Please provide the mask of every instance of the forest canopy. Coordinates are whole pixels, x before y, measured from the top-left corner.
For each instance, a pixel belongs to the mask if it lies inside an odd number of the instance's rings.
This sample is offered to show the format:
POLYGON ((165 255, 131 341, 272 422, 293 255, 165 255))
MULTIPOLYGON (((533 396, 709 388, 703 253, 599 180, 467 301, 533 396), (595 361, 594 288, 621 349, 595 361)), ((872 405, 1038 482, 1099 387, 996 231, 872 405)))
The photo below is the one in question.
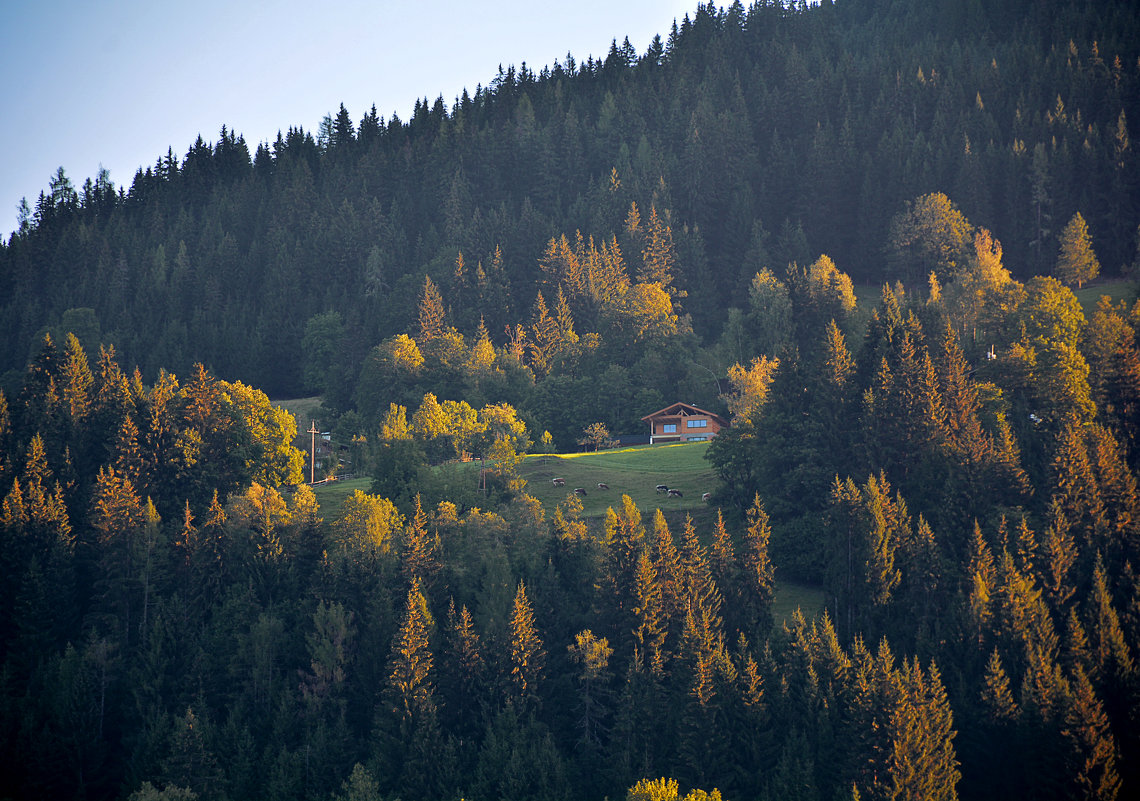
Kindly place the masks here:
POLYGON ((702 5, 641 54, 615 40, 606 58, 513 68, 451 103, 421 101, 408 122, 338 109, 315 134, 296 128, 252 149, 234 130, 163 157, 117 189, 104 174, 76 189, 61 169, 0 252, 0 548, 0 796, 152 799, 542 799, 1127 798, 1140 787, 1140 577, 1140 303, 1136 291, 1140 186, 1127 120, 1140 118, 1140 16, 1126 3, 845 2, 702 5), (559 488, 545 462, 580 447, 600 451, 644 429, 643 415, 680 400, 732 420, 702 451, 717 480, 707 498, 643 504, 605 484, 559 488), (357 476, 336 500, 309 485, 295 418, 269 398, 311 396, 330 450, 327 473, 357 476), (800 610, 779 602, 800 590, 800 610))

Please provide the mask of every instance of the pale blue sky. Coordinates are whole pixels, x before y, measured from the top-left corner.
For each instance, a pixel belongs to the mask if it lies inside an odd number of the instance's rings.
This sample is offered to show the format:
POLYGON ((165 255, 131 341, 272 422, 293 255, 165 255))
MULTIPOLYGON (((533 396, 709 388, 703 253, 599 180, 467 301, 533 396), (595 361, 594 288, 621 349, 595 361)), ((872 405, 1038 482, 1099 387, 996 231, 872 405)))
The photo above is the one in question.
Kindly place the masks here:
POLYGON ((198 134, 214 142, 223 124, 245 137, 251 148, 293 125, 315 132, 322 117, 344 103, 356 123, 374 102, 382 117, 408 119, 417 98, 443 96, 449 106, 462 90, 490 84, 500 66, 525 63, 536 71, 571 52, 578 61, 605 55, 612 40, 627 37, 641 55, 657 32, 666 40, 672 23, 695 11, 697 0, 563 0, 556 2, 491 3, 480 0, 329 0, 203 0, 192 4, 159 0, 0 0, 0 236, 6 238, 16 225, 16 206, 22 196, 32 205, 60 165, 78 188, 103 165, 116 186, 129 185, 137 168, 152 165, 170 146, 180 160, 198 134))

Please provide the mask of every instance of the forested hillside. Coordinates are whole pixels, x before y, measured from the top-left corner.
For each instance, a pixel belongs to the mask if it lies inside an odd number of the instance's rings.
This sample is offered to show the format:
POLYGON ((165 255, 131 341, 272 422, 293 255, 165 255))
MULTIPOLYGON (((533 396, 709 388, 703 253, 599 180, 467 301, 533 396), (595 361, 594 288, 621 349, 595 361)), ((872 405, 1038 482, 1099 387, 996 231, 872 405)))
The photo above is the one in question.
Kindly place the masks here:
POLYGON ((1140 15, 1126 3, 848 2, 807 7, 702 5, 642 55, 616 43, 606 59, 509 69, 453 104, 421 102, 409 122, 332 114, 316 135, 294 129, 253 152, 236 132, 162 158, 119 191, 103 177, 76 191, 61 172, 0 253, 0 323, 6 343, 0 419, 0 797, 175 799, 671 799, 1128 798, 1140 791, 1140 305, 1135 284, 1140 185, 1127 121, 1140 113, 1140 15), (643 430, 642 416, 680 399, 732 419, 706 451, 719 482, 700 514, 662 513, 614 493, 603 516, 588 517, 579 494, 528 489, 519 461, 643 430), (337 455, 372 485, 324 508, 304 479, 295 422, 255 386, 277 395, 316 394, 337 455), (819 589, 826 611, 773 618, 776 583, 790 579, 819 589))
POLYGON ((200 360, 221 376, 249 381, 276 396, 299 395, 306 384, 298 349, 311 316, 336 311, 345 324, 338 358, 353 378, 368 347, 407 328, 424 274, 437 281, 464 334, 473 335, 481 315, 496 344, 508 325, 526 321, 539 284, 538 263, 551 236, 593 235, 601 243, 620 233, 632 202, 646 220, 653 208, 671 225, 676 254, 674 278, 700 337, 715 335, 759 268, 809 262, 825 252, 859 284, 923 275, 887 263, 890 220, 914 197, 940 190, 1004 243, 1007 264, 1019 279, 1052 270, 1063 225, 1078 211, 1087 222, 1105 273, 1116 274, 1135 260, 1140 185, 1129 129, 1140 117, 1140 25, 1130 3, 956 2, 914 3, 850 0, 797 11, 775 2, 700 8, 640 54, 617 43, 604 59, 513 66, 456 99, 423 100, 407 121, 342 109, 316 131, 288 130, 272 142, 252 144, 224 126, 217 141, 179 145, 116 190, 105 175, 80 185, 60 174, 28 211, 26 222, 0 252, 0 331, 8 343, 2 369, 19 369, 34 349, 35 334, 73 308, 92 308, 95 316, 81 338, 90 348, 101 334, 150 377, 161 367, 183 373, 200 360), (472 278, 483 265, 479 294, 451 279, 460 252, 472 278))

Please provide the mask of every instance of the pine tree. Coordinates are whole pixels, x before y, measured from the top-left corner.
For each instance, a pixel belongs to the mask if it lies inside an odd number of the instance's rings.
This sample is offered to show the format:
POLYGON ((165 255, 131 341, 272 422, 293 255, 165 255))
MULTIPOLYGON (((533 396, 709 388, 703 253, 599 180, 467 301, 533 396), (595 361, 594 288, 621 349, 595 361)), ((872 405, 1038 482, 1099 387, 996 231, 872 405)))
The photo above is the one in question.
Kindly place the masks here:
POLYGON ((1011 722, 1017 719, 1019 712, 1017 704, 1013 696, 1009 679, 1004 670, 998 650, 994 649, 991 654, 986 666, 984 678, 984 684, 981 694, 981 701, 985 710, 992 720, 999 724, 1011 722))
POLYGON ((91 409, 91 391, 94 381, 87 357, 77 337, 69 332, 66 339, 61 372, 60 397, 68 423, 69 437, 78 437, 85 433, 86 422, 91 409))
POLYGON ((533 610, 526 594, 525 585, 520 581, 513 605, 510 618, 510 661, 511 697, 517 702, 520 709, 535 708, 539 702, 539 687, 545 666, 546 654, 535 627, 533 610))
POLYGON ((979 653, 991 636, 993 615, 995 614, 997 573, 992 552, 979 524, 975 521, 969 548, 969 554, 964 577, 964 593, 966 597, 966 626, 979 653))
POLYGON ((607 732, 607 720, 611 693, 609 687, 610 678, 609 661, 614 652, 606 638, 598 638, 588 629, 575 634, 575 641, 567 647, 571 661, 580 666, 577 678, 580 715, 575 726, 580 731, 578 743, 589 754, 597 754, 601 751, 603 738, 607 732))
POLYGON ((0 389, 0 482, 0 486, 6 486, 8 477, 12 474, 11 452, 12 442, 12 424, 10 411, 7 399, 4 392, 0 389))
POLYGON ((189 706, 184 715, 174 718, 171 728, 167 754, 162 763, 162 773, 165 783, 170 786, 187 788, 203 800, 223 798, 225 774, 209 741, 212 729, 208 721, 197 716, 189 706))
POLYGON ((1097 697, 1089 678, 1078 667, 1073 678, 1072 698, 1066 709, 1063 733, 1070 746, 1070 773, 1080 797, 1105 801, 1115 801, 1121 790, 1121 780, 1117 769, 1118 751, 1103 705, 1097 697))
POLYGON ((741 562, 743 600, 748 611, 745 617, 749 630, 755 638, 762 638, 772 625, 772 607, 774 588, 774 568, 769 557, 771 530, 769 519, 758 493, 747 513, 747 527, 742 545, 741 562))
POLYGON ((403 549, 401 560, 403 577, 408 584, 430 584, 440 567, 437 556, 438 548, 438 537, 430 534, 427 527, 428 518, 422 507, 420 497, 418 493, 415 498, 415 511, 409 524, 405 527, 403 549))
POLYGON ((457 613, 453 598, 448 609, 448 649, 446 653, 448 684, 444 709, 454 722, 454 728, 468 736, 474 736, 478 720, 478 714, 486 691, 485 678, 486 664, 482 654, 479 634, 475 629, 473 619, 465 604, 457 613))
POLYGON ((1077 558, 1077 551, 1070 527, 1060 506, 1058 499, 1054 498, 1050 503, 1048 525, 1042 538, 1041 549, 1042 558, 1040 572, 1041 582, 1054 612, 1058 614, 1066 607, 1076 591, 1073 573, 1077 558))
POLYGON ((580 337, 575 333, 573 315, 562 286, 559 286, 555 311, 555 316, 563 350, 578 343, 580 337))
POLYGON ((659 216, 655 207, 651 207, 650 216, 646 225, 644 249, 642 251, 642 267, 637 276, 638 281, 646 283, 653 282, 660 284, 664 288, 669 288, 672 294, 678 294, 676 290, 670 288, 674 278, 674 272, 676 259, 674 251, 672 231, 669 225, 659 216))
POLYGON ((652 537, 646 549, 650 555, 652 565, 660 591, 663 614, 667 625, 676 624, 678 631, 684 607, 681 561, 671 532, 663 512, 659 509, 655 511, 652 537))
POLYGON ((713 579, 725 602, 726 631, 733 632, 738 631, 742 633, 747 626, 747 616, 742 608, 745 589, 742 583, 742 569, 738 562, 731 536, 728 530, 721 510, 718 508, 716 521, 713 531, 713 539, 708 550, 713 579))
POLYGON ((534 303, 529 344, 531 365, 539 378, 546 376, 551 370, 553 360, 557 355, 561 341, 561 334, 556 320, 549 315, 542 293, 539 292, 534 303))
POLYGON ((1094 569, 1091 592, 1088 602, 1093 668, 1091 678, 1111 683, 1118 687, 1126 684, 1135 672, 1135 663, 1127 643, 1108 588, 1108 582, 1103 563, 1098 559, 1094 569))
POLYGON ((1066 285, 1077 284, 1079 289, 1085 282, 1094 279, 1099 273, 1100 265, 1093 250, 1087 223, 1078 211, 1066 225, 1061 234, 1059 252, 1053 274, 1066 285))
POLYGON ((427 343, 437 338, 444 332, 445 322, 445 313, 442 297, 430 277, 426 275, 419 302, 418 322, 419 326, 419 342, 427 343))
POLYGON ((434 684, 434 658, 430 643, 434 622, 418 581, 413 579, 407 598, 400 627, 393 641, 388 666, 388 677, 376 723, 376 733, 385 777, 397 788, 423 790, 422 784, 430 782, 432 760, 437 759, 440 747, 434 684))
POLYGON ((682 591, 683 613, 692 612, 699 609, 707 613, 709 622, 713 629, 720 630, 722 622, 720 611, 723 605, 723 599, 713 577, 706 550, 700 541, 690 515, 686 515, 679 551, 681 585, 682 591))
POLYGON ((131 634, 139 611, 136 597, 137 553, 136 545, 144 521, 142 504, 131 482, 112 467, 100 468, 96 480, 89 523, 97 535, 99 575, 95 583, 96 594, 95 613, 99 621, 110 631, 117 642, 124 647, 132 641, 131 634))
POLYGON ((137 487, 142 483, 144 467, 142 453, 139 443, 139 432, 131 414, 127 413, 123 417, 114 444, 114 458, 113 465, 118 472, 132 482, 137 487))
POLYGON ((642 549, 639 555, 635 578, 635 604, 631 610, 634 620, 634 649, 633 658, 639 669, 659 678, 664 675, 667 656, 664 648, 669 620, 666 616, 662 600, 662 589, 658 574, 652 563, 647 549, 642 549))
POLYGON ((932 662, 927 672, 923 671, 916 658, 903 666, 899 676, 900 696, 890 714, 891 751, 886 765, 890 777, 887 798, 935 799, 957 801, 956 786, 961 776, 953 743, 956 736, 951 709, 937 666, 932 662))
POLYGON ((433 715, 435 711, 433 672, 434 659, 430 644, 433 621, 418 581, 414 579, 407 595, 402 623, 393 643, 389 667, 389 676, 386 694, 387 704, 398 720, 408 722, 421 715, 433 715))
POLYGON ((639 554, 645 538, 645 531, 641 521, 641 513, 630 497, 623 494, 620 514, 611 508, 607 508, 605 520, 605 538, 606 562, 604 578, 604 586, 612 601, 612 607, 617 615, 619 630, 629 630, 627 624, 634 591, 634 579, 639 554))

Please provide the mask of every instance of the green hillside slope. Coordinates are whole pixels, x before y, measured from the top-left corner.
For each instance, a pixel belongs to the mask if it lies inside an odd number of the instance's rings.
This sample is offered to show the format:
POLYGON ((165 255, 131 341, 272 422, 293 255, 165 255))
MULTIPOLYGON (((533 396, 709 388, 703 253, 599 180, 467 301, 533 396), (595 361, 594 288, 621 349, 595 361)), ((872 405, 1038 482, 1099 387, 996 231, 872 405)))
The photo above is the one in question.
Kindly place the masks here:
POLYGON ((656 508, 671 512, 704 510, 705 505, 700 496, 716 487, 717 480, 710 464, 704 458, 708 443, 685 443, 556 456, 535 455, 524 459, 519 472, 528 482, 526 489, 550 510, 576 488, 584 488, 583 506, 586 517, 603 515, 607 507, 619 504, 622 494, 629 495, 644 514, 656 508), (683 492, 682 498, 670 497, 654 489, 659 483, 683 492), (551 480, 557 477, 566 479, 565 487, 556 487, 551 480), (598 489, 599 482, 608 485, 608 489, 598 489))

